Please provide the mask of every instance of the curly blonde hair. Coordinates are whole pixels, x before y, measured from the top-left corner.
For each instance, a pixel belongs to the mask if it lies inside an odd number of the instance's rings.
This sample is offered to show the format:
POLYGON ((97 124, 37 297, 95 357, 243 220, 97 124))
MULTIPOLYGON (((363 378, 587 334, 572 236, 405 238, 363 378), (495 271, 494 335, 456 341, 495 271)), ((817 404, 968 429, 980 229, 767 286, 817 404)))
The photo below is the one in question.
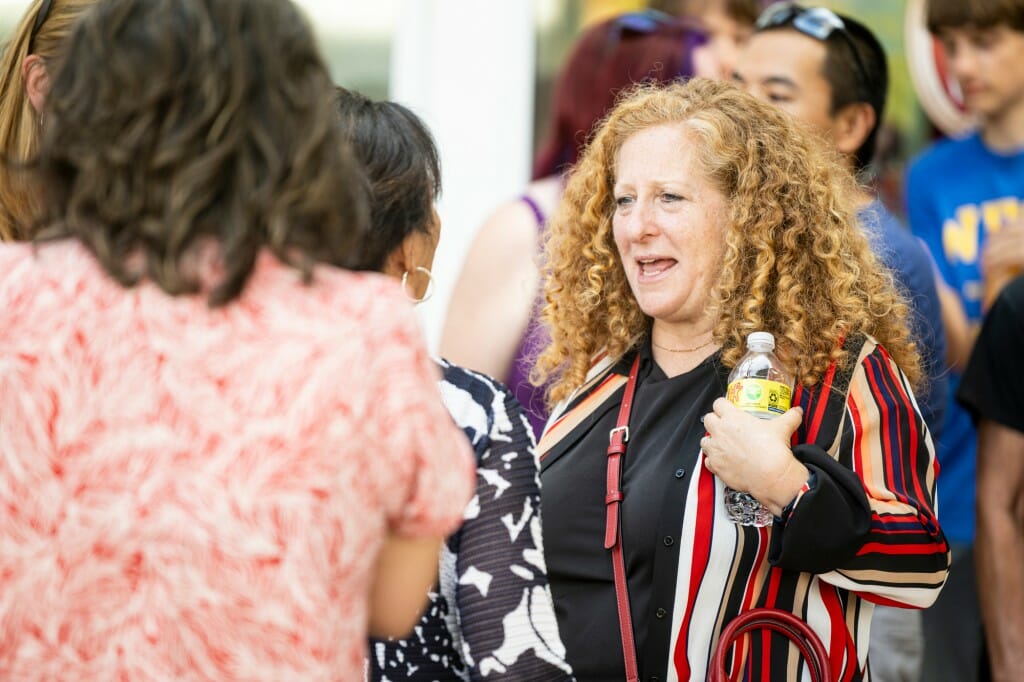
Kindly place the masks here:
POLYGON ((631 135, 653 126, 683 124, 699 146, 697 158, 706 175, 728 200, 729 219, 720 274, 707 304, 724 365, 734 367, 744 353, 747 334, 763 329, 775 333, 778 353, 805 386, 817 384, 833 361, 847 362, 842 340, 854 334, 868 334, 882 344, 914 384, 920 377, 919 356, 907 328, 908 307, 894 286, 891 274, 879 263, 857 221, 857 183, 836 153, 788 115, 725 83, 696 79, 663 87, 641 85, 626 95, 609 114, 569 178, 562 204, 550 224, 543 267, 546 302, 543 315, 553 341, 538 359, 532 379, 539 382, 555 375, 547 399, 556 403, 583 384, 594 355, 603 350, 616 357, 641 342, 652 322, 640 309, 629 286, 612 235, 617 152, 631 135))

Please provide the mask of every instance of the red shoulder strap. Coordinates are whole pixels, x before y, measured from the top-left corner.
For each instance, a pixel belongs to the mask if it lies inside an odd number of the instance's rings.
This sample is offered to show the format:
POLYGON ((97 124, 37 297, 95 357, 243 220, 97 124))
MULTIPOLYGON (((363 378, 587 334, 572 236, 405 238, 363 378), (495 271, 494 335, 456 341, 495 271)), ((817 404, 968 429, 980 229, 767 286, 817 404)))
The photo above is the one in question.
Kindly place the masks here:
POLYGON ((621 475, 622 461, 629 438, 629 419, 637 380, 640 358, 638 353, 631 368, 620 407, 616 427, 610 431, 607 456, 606 493, 606 523, 604 547, 612 551, 612 560, 621 638, 625 663, 627 682, 639 682, 637 662, 624 562, 620 516, 620 505, 623 499, 621 488, 621 475))

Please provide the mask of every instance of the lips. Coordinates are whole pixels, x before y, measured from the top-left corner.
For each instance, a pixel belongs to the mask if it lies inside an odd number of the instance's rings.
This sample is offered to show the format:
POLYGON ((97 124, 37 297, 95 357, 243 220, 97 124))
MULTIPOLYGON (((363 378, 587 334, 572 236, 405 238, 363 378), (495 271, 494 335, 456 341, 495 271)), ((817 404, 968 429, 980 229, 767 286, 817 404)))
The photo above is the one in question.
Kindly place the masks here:
POLYGON ((636 258, 639 274, 640 282, 657 280, 676 265, 677 261, 671 258, 658 257, 636 258))
POLYGON ((976 97, 984 93, 985 89, 984 85, 980 82, 968 81, 962 81, 960 84, 960 92, 963 97, 968 98, 976 97))

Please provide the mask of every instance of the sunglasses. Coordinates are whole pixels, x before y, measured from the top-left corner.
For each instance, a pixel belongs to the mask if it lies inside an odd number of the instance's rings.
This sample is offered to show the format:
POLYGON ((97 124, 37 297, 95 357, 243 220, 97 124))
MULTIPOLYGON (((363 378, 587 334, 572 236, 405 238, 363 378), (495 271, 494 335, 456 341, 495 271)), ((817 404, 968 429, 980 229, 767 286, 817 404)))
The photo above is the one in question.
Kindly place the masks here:
POLYGON ((859 50, 844 21, 832 11, 823 7, 805 8, 799 5, 787 2, 779 2, 768 7, 758 18, 755 23, 755 32, 775 27, 791 26, 802 33, 825 43, 831 35, 837 34, 847 43, 853 57, 858 80, 863 88, 868 86, 867 70, 862 60, 859 50))
POLYGON ((660 32, 675 33, 686 36, 689 44, 688 54, 695 47, 702 45, 706 42, 706 36, 701 28, 678 17, 656 9, 646 9, 646 10, 631 12, 620 15, 614 20, 605 45, 605 55, 611 54, 621 41, 625 38, 652 34, 660 32))
POLYGON ((52 0, 43 0, 37 13, 30 36, 28 46, 28 54, 33 54, 34 42, 43 25, 46 21, 51 10, 52 0))

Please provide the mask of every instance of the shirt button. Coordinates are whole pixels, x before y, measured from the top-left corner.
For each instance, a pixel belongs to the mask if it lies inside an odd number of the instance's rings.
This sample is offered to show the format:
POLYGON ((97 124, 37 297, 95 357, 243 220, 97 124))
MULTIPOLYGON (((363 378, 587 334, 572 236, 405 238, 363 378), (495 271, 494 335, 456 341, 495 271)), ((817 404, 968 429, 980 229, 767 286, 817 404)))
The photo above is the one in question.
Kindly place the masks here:
POLYGON ((658 608, 655 613, 657 619, 662 619, 667 615, 667 611, 663 608, 658 608))
POLYGON ((672 536, 665 536, 663 539, 663 544, 667 547, 671 546, 674 544, 674 540, 672 536))
POLYGON ((686 472, 685 473, 685 468, 679 468, 675 470, 674 475, 677 479, 680 479, 684 477, 686 472))

